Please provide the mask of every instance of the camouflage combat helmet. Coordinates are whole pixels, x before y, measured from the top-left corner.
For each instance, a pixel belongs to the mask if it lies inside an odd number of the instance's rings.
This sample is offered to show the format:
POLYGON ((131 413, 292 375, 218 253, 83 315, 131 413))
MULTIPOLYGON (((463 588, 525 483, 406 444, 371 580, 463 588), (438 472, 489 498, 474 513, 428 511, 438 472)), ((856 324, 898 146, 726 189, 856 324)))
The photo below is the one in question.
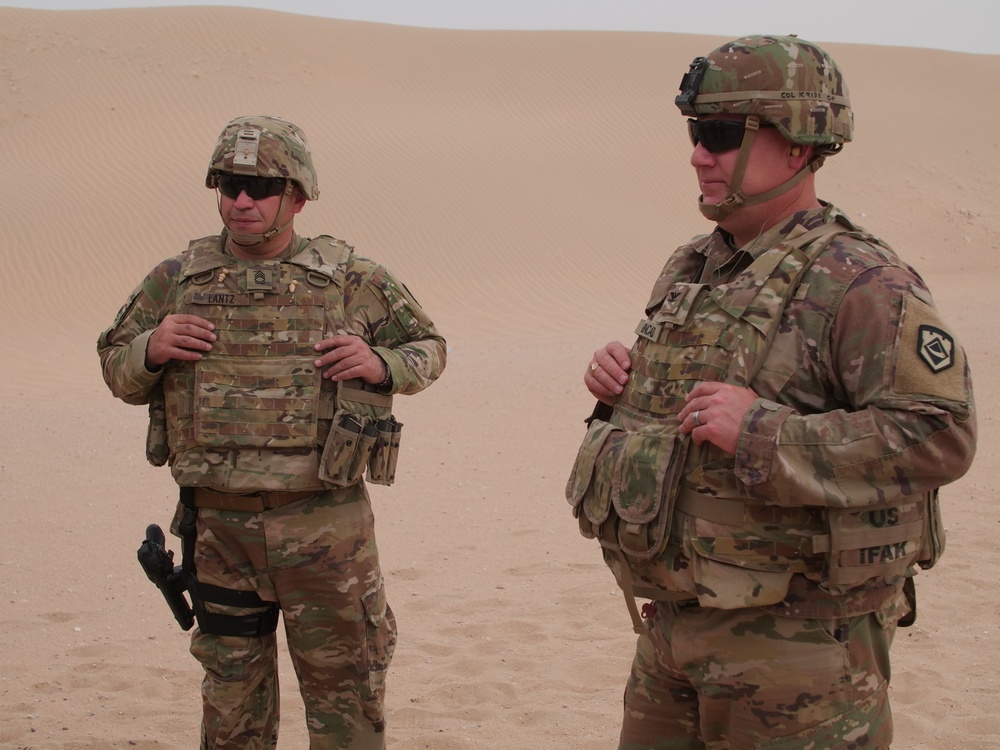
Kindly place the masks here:
POLYGON ((829 54, 816 45, 793 36, 749 36, 727 43, 705 56, 694 59, 681 85, 681 93, 674 99, 682 113, 690 117, 715 114, 758 115, 761 120, 773 124, 788 140, 799 144, 820 147, 825 154, 837 152, 842 144, 852 139, 853 120, 848 91, 840 70, 829 54))
POLYGON ((839 68, 830 56, 818 46, 794 36, 745 36, 722 45, 705 56, 695 58, 683 78, 675 102, 682 114, 692 118, 713 115, 727 115, 746 120, 746 127, 726 199, 717 205, 698 201, 701 212, 713 221, 721 221, 741 207, 762 203, 786 192, 821 167, 827 156, 837 153, 853 136, 853 117, 847 88, 839 68), (789 142, 812 148, 808 163, 790 179, 766 193, 746 197, 741 191, 743 176, 758 128, 763 125, 773 125, 789 142))
POLYGON ((296 183, 306 200, 316 200, 319 196, 316 172, 312 161, 311 150, 305 135, 299 127, 288 121, 274 116, 255 115, 237 117, 227 124, 220 135, 212 156, 206 178, 206 187, 217 188, 216 174, 220 173, 289 179, 296 183))

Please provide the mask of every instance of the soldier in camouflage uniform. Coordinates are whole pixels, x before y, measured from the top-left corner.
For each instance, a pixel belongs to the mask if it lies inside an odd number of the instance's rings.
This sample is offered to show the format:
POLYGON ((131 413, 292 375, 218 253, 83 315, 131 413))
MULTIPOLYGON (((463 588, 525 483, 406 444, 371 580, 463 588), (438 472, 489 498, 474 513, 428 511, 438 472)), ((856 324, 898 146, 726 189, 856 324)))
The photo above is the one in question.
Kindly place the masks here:
POLYGON ((617 341, 599 349, 585 371, 584 384, 598 400, 566 490, 584 536, 596 538, 626 598, 639 639, 625 694, 620 750, 888 748, 893 734, 888 700, 889 650, 896 628, 915 614, 914 572, 933 565, 944 547, 937 488, 964 475, 974 455, 976 430, 969 370, 963 351, 936 309, 924 281, 885 244, 816 196, 815 171, 852 138, 852 112, 840 69, 822 49, 796 37, 757 36, 738 39, 692 61, 675 102, 688 119, 702 213, 718 226, 674 252, 654 286, 631 351, 617 341))
POLYGON ((185 571, 197 620, 190 651, 204 665, 202 749, 274 748, 278 729, 276 626, 280 611, 304 702, 311 750, 384 748, 384 679, 396 640, 395 620, 386 600, 366 482, 392 483, 402 425, 391 415, 392 393, 414 394, 431 384, 445 368, 446 343, 406 288, 385 268, 332 237, 301 238, 293 230, 294 215, 319 194, 308 142, 299 127, 274 116, 247 116, 227 123, 212 156, 206 185, 217 190, 223 234, 193 241, 186 252, 159 263, 136 289, 97 344, 105 379, 113 394, 128 403, 150 405, 147 457, 155 465, 169 464, 182 493, 172 530, 184 538, 185 571))

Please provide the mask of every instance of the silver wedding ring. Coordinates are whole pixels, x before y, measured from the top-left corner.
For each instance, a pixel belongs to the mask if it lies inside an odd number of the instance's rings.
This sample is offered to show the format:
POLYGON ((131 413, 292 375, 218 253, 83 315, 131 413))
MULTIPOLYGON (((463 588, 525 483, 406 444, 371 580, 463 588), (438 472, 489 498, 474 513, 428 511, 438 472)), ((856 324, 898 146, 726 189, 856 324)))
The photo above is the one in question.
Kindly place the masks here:
POLYGON ((692 418, 696 426, 701 426, 701 422, 699 418, 700 410, 696 410, 696 411, 692 413, 692 418))

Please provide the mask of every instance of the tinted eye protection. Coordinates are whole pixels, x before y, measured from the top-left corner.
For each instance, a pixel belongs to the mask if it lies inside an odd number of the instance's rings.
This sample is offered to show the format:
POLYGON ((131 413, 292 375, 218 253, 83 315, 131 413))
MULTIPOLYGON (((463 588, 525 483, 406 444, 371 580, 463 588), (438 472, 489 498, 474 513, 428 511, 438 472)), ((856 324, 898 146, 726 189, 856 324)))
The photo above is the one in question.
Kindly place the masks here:
MULTIPOLYGON (((745 120, 705 120, 687 119, 689 136, 693 146, 697 146, 700 142, 711 153, 721 153, 739 148, 742 142, 745 130, 745 120)), ((771 123, 761 122, 759 128, 774 127, 771 123)))
POLYGON ((255 201, 270 197, 281 195, 285 189, 287 180, 283 178, 272 178, 223 174, 217 174, 217 184, 221 194, 231 199, 237 199, 241 192, 246 192, 247 196, 255 201))

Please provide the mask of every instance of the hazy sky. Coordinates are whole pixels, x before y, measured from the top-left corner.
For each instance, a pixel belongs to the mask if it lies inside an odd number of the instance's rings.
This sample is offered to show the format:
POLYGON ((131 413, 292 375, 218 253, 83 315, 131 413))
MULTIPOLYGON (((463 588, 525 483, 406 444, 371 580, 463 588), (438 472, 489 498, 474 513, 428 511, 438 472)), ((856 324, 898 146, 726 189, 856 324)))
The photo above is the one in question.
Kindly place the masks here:
POLYGON ((418 26, 477 29, 585 29, 659 31, 727 36, 762 33, 793 34, 817 41, 920 47, 1000 55, 1000 3, 996 0, 837 0, 828 3, 805 0, 688 0, 684 3, 677 0, 214 0, 108 0, 100 1, 80 0, 0 0, 5 6, 64 10, 177 5, 223 5, 266 8, 302 14, 418 26))

